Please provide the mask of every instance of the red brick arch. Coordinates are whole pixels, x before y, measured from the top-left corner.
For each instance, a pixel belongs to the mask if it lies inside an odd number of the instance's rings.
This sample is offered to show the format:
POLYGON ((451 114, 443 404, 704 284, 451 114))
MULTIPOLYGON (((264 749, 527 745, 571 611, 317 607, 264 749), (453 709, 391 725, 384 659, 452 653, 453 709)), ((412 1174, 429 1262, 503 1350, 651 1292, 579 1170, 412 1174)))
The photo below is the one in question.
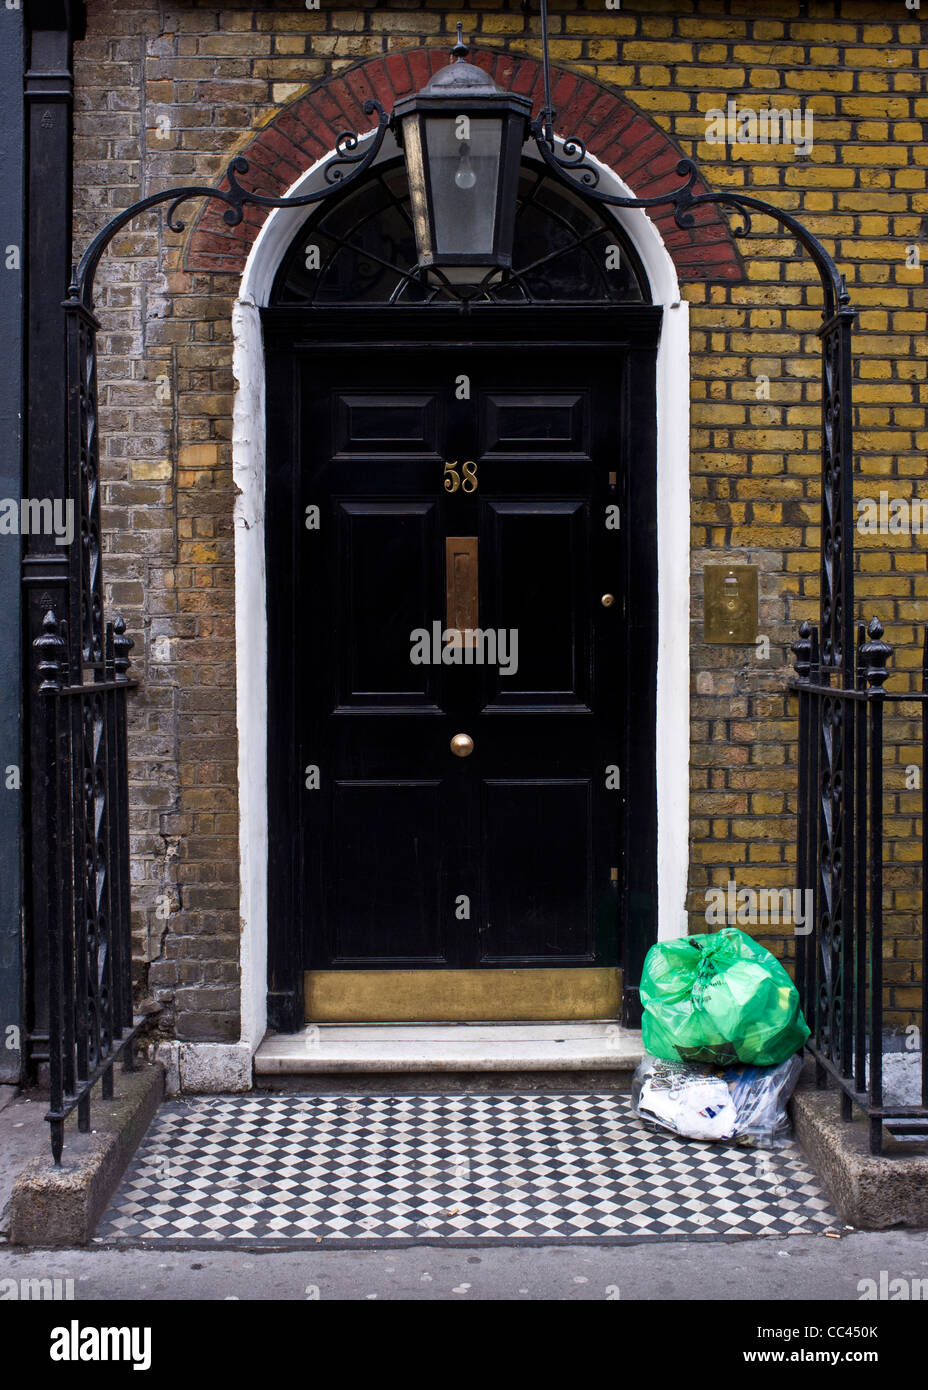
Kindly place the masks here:
MULTIPOLYGON (((329 79, 291 103, 240 152, 251 167, 243 183, 268 196, 281 196, 309 167, 333 148, 338 135, 345 130, 365 131, 372 125, 361 109, 365 100, 375 96, 389 112, 398 98, 417 90, 449 59, 444 49, 435 47, 408 50, 365 61, 329 79)), ((682 153, 665 132, 628 101, 590 79, 556 67, 551 71, 558 133, 576 135, 600 161, 614 170, 641 199, 665 192, 681 181, 674 171, 682 153)), ((742 278, 740 258, 730 229, 715 207, 704 207, 696 211, 696 225, 687 231, 677 228, 669 206, 651 212, 682 280, 735 280, 742 278)), ((205 205, 193 229, 184 262, 188 270, 241 273, 268 210, 246 206, 243 224, 231 229, 222 220, 222 205, 217 202, 205 205)), ((541 65, 530 58, 476 49, 471 60, 489 72, 500 87, 531 95, 537 111, 542 101, 541 65)))

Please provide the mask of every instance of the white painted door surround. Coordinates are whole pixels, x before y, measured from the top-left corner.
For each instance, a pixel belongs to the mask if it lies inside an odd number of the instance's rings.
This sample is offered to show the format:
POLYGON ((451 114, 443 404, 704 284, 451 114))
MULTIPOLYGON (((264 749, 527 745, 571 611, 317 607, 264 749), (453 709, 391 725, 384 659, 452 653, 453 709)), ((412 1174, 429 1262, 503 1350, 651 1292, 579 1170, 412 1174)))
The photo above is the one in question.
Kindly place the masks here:
MULTIPOLYGON (((239 1043, 175 1042, 158 1045, 156 1055, 168 1065, 168 1091, 209 1092, 248 1090, 252 1084, 252 1058, 266 1031, 267 951, 267 638, 264 513, 265 461, 264 410, 265 373, 260 308, 268 303, 279 261, 312 209, 272 210, 252 248, 233 310, 235 396, 233 442, 233 474, 237 492, 234 515, 241 943, 241 1037, 239 1043)), ((681 297, 674 264, 655 225, 641 209, 610 209, 634 244, 649 279, 653 301, 665 309, 657 360, 658 651, 657 694, 658 926, 660 939, 684 934, 688 852, 689 712, 689 351, 688 306, 681 297)), ((290 197, 320 186, 331 151, 287 190, 290 197)), ((635 196, 614 171, 587 155, 599 169, 602 189, 635 196)), ((397 157, 396 143, 388 135, 377 161, 397 157)))

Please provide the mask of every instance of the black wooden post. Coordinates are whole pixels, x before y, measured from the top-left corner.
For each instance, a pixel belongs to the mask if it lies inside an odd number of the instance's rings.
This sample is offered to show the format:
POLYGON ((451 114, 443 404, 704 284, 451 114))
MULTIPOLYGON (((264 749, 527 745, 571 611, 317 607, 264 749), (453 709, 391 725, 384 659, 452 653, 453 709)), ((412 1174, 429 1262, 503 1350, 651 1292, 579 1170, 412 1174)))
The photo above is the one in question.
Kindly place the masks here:
MULTIPOLYGON (((23 187, 24 183, 24 115, 23 111, 24 35, 21 9, 0 8, 0 129, 5 134, 0 146, 0 186, 4 191, 2 266, 0 270, 0 339, 4 348, 0 361, 0 441, 0 495, 6 498, 23 496, 22 421, 24 261, 23 187)), ((25 787, 22 744, 21 615, 16 604, 8 601, 0 609, 0 650, 3 656, 4 678, 0 686, 0 800, 0 1060, 0 1084, 18 1084, 23 1078, 23 958, 22 925, 23 865, 22 845, 25 787), (13 769, 17 769, 18 786, 14 785, 13 769)), ((6 535, 0 545, 0 590, 9 596, 16 593, 20 577, 21 555, 18 536, 6 535)))
MULTIPOLYGON (((27 150, 27 232, 24 253, 26 300, 26 449, 22 495, 40 499, 74 499, 67 486, 65 422, 66 372, 65 324, 61 309, 62 287, 66 285, 71 261, 73 98, 72 51, 74 38, 83 37, 83 7, 52 0, 31 6, 26 11, 28 60, 25 82, 27 150)), ((44 762, 47 752, 35 688, 25 696, 30 792, 27 863, 31 871, 26 888, 28 967, 26 1009, 30 1062, 35 1063, 47 1056, 49 942, 48 885, 55 881, 54 848, 47 838, 48 810, 44 803, 48 779, 44 762)), ((80 549, 79 535, 72 546, 57 545, 55 535, 33 534, 23 539, 24 628, 27 647, 42 635, 44 616, 50 609, 63 624, 69 617, 69 572, 80 549)), ((69 622, 68 640, 80 639, 69 622)))

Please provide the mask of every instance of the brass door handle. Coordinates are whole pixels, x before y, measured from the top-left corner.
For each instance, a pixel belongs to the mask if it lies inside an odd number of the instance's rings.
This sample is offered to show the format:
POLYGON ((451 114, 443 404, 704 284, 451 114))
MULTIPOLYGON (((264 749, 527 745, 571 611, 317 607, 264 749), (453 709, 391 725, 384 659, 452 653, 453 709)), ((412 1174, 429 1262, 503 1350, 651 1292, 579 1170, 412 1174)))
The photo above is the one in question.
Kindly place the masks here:
POLYGON ((472 738, 466 734, 457 734, 450 740, 450 748, 452 753, 456 756, 462 758, 469 756, 473 752, 474 746, 472 738))
POLYGON ((614 595, 610 593, 605 593, 601 599, 601 603, 604 608, 608 608, 614 605, 615 601, 614 595))

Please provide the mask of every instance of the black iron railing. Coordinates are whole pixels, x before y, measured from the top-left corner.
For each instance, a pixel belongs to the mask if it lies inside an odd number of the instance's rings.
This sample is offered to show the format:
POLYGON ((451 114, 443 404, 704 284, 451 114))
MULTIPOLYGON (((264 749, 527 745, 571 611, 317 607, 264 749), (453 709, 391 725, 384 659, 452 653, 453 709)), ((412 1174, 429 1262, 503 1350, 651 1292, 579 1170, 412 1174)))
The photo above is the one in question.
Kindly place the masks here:
POLYGON ((133 1041, 145 1019, 132 1017, 126 694, 137 684, 128 675, 132 642, 121 619, 106 624, 100 660, 89 669, 69 638, 68 624, 48 610, 42 635, 36 639, 39 717, 44 726, 45 811, 52 880, 48 885, 49 1063, 51 1145, 55 1163, 61 1160, 65 1119, 76 1107, 80 1131, 89 1131, 91 1090, 99 1080, 104 1100, 113 1096, 113 1066, 121 1056, 126 1070, 134 1069, 133 1041))
POLYGON ((928 1005, 928 725, 928 626, 925 630, 920 692, 885 690, 892 649, 883 639, 882 623, 873 618, 866 632, 858 625, 853 683, 832 684, 832 677, 842 678, 820 658, 818 629, 803 622, 795 645, 796 677, 791 684, 799 702, 797 883, 800 891, 813 891, 812 931, 797 938, 796 979, 805 1016, 812 1031, 807 1047, 815 1059, 817 1085, 824 1087, 830 1075, 840 1088, 842 1119, 852 1120, 856 1105, 869 1119, 871 1153, 882 1153, 884 1133, 928 1136, 928 1055, 925 1045, 928 1005), (884 1001, 884 866, 888 846, 884 834, 884 764, 895 745, 884 742, 884 705, 917 706, 913 721, 921 747, 920 779, 921 803, 920 865, 911 867, 921 892, 920 938, 919 1031, 921 1042, 920 1103, 887 1103, 884 1094, 884 1052, 887 1042, 884 1001))

